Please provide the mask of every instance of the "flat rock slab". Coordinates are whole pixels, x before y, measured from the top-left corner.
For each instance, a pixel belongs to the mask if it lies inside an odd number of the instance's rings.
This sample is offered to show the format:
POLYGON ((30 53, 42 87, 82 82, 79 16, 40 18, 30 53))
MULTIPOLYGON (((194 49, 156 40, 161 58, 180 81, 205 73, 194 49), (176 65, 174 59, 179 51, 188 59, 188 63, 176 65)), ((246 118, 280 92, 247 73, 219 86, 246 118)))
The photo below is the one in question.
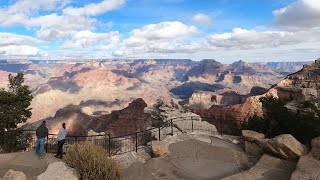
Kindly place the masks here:
POLYGON ((231 149, 237 151, 243 151, 243 149, 238 145, 227 141, 213 136, 209 136, 211 142, 210 142, 212 146, 214 146, 226 148, 231 149))
POLYGON ((218 179, 235 174, 239 172, 237 162, 234 156, 234 152, 232 149, 221 147, 211 146, 207 143, 191 139, 181 142, 170 144, 169 149, 170 154, 157 158, 151 159, 144 164, 142 163, 133 163, 125 172, 125 179, 131 180, 135 179, 144 180, 160 179, 165 180, 180 180, 184 179, 197 180, 218 179))
POLYGON ((23 172, 27 176, 28 180, 33 180, 37 178, 37 176, 47 170, 48 164, 57 161, 59 161, 50 154, 45 155, 43 159, 39 160, 35 152, 32 151, 30 152, 11 153, 7 154, 0 154, 0 177, 3 177, 6 172, 10 169, 23 172))
POLYGON ((296 166, 296 163, 284 160, 267 155, 263 155, 257 164, 249 170, 224 178, 223 180, 276 180, 290 180, 291 175, 294 170, 296 166))

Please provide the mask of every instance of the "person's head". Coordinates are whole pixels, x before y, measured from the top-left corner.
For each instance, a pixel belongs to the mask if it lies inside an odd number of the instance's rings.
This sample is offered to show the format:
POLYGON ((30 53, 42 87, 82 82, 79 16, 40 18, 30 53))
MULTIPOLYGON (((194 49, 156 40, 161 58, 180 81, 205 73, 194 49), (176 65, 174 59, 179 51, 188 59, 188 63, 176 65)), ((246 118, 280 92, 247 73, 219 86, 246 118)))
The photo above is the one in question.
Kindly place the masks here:
POLYGON ((62 126, 65 130, 66 127, 66 124, 64 123, 63 122, 62 126))
POLYGON ((46 121, 44 121, 43 120, 42 125, 46 125, 46 121))

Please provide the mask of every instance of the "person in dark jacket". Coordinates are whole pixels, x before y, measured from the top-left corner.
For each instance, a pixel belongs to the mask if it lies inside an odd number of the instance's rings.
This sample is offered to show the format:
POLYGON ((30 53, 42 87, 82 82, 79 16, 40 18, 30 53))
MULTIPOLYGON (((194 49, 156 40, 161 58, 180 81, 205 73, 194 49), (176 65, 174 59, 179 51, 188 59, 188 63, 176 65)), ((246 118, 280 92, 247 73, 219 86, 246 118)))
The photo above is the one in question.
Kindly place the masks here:
POLYGON ((46 121, 43 121, 41 125, 36 129, 36 135, 38 140, 37 143, 36 149, 36 153, 39 157, 39 159, 42 159, 42 156, 45 143, 45 140, 48 134, 48 128, 46 126, 46 121))

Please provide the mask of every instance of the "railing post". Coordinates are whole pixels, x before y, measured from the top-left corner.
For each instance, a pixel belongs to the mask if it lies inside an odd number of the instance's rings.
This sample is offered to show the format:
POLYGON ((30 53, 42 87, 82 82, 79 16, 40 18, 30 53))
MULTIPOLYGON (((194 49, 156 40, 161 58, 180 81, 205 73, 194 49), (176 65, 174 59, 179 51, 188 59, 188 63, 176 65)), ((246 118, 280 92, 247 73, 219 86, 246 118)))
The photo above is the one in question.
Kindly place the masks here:
POLYGON ((159 125, 158 131, 159 129, 159 133, 158 136, 159 134, 158 141, 161 141, 161 129, 159 125))
POLYGON ((46 148, 45 146, 46 150, 46 153, 48 153, 48 145, 49 139, 49 135, 47 135, 46 148))
POLYGON ((171 118, 171 134, 173 137, 173 120, 171 118))
POLYGON ((192 125, 192 131, 193 133, 193 128, 194 124, 193 123, 193 119, 191 117, 192 125))
POLYGON ((138 133, 135 134, 136 142, 136 153, 138 149, 138 133))
POLYGON ((110 158, 111 156, 111 136, 109 132, 108 137, 108 152, 110 158))

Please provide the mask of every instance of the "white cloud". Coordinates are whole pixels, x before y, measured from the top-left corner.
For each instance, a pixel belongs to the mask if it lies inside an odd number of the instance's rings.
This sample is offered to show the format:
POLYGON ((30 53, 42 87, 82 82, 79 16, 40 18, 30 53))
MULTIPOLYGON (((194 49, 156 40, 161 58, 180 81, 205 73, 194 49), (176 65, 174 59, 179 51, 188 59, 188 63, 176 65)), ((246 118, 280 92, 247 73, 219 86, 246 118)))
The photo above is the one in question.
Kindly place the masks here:
POLYGON ((217 48, 226 49, 243 49, 270 48, 274 48, 285 45, 292 45, 300 43, 320 40, 320 35, 318 35, 317 31, 301 31, 297 32, 279 31, 264 31, 260 32, 253 30, 248 30, 239 28, 235 28, 231 33, 214 34, 209 37, 208 40, 209 45, 217 48))
POLYGON ((0 47, 0 54, 7 56, 36 56, 40 55, 40 49, 39 49, 36 47, 25 45, 17 46, 19 45, 10 45, 8 46, 0 47))
POLYGON ((62 8, 69 3, 69 0, 18 0, 13 4, 12 4, 6 8, 0 8, 0 24, 1 24, 5 26, 17 25, 15 24, 23 25, 28 18, 32 15, 39 10, 44 10, 48 11, 55 10, 62 8))
POLYGON ((157 43, 160 41, 167 41, 176 39, 188 36, 194 34, 198 32, 198 29, 194 26, 188 26, 178 21, 173 21, 175 22, 163 22, 156 24, 151 24, 143 26, 141 29, 135 29, 131 32, 131 36, 123 41, 126 46, 132 47, 141 46, 153 43, 157 43))
POLYGON ((67 39, 69 38, 78 31, 83 30, 89 30, 93 29, 95 25, 99 23, 97 20, 85 17, 79 16, 81 17, 65 15, 60 16, 55 14, 49 14, 51 15, 42 16, 35 18, 31 18, 26 24, 27 26, 36 27, 40 27, 40 29, 36 32, 36 36, 39 38, 47 40, 58 39, 67 39))
POLYGON ((289 29, 304 29, 309 28, 320 27, 320 4, 319 0, 299 0, 281 9, 273 11, 273 13, 275 16, 274 26, 283 27, 289 29))
POLYGON ((67 15, 78 16, 84 16, 82 15, 90 16, 94 16, 105 13, 112 10, 116 9, 122 6, 127 1, 123 0, 103 0, 102 2, 98 3, 92 3, 80 8, 77 8, 69 7, 63 10, 63 13, 67 15))
POLYGON ((0 31, 0 46, 17 45, 28 45, 32 44, 41 43, 42 41, 35 38, 29 36, 21 35, 10 33, 1 33, 0 31))
POLYGON ((189 53, 195 52, 196 49, 199 49, 199 43, 194 43, 189 41, 189 38, 198 33, 198 29, 194 26, 189 26, 178 21, 172 22, 161 22, 157 24, 150 24, 146 25, 139 29, 132 30, 131 35, 127 38, 123 40, 120 44, 119 48, 114 50, 113 53, 114 56, 133 57, 150 57, 155 56, 159 57, 165 54, 172 53, 184 52, 189 53))
MULTIPOLYGON (((3 26, 22 25, 29 28, 37 27, 36 33, 36 37, 46 40, 58 39, 58 40, 71 38, 77 31, 90 30, 94 29, 99 25, 105 25, 96 19, 88 16, 93 16, 105 13, 119 7, 125 3, 125 0, 105 0, 99 3, 92 3, 83 7, 76 8, 70 7, 64 8, 69 2, 69 0, 18 0, 13 4, 5 8, 0 9, 0 24, 3 26), (44 15, 40 15, 36 13, 40 10, 45 10, 49 12, 54 10, 56 11, 60 9, 63 9, 62 14, 51 13, 44 15)), ((110 22, 108 25, 111 26, 110 22)))
POLYGON ((208 15, 200 13, 201 14, 197 14, 193 16, 191 20, 192 20, 192 22, 197 24, 204 25, 210 25, 212 24, 212 20, 208 15))
POLYGON ((118 31, 114 31, 107 33, 94 33, 90 31, 80 31, 76 33, 75 33, 70 41, 65 42, 63 46, 63 48, 92 48, 96 46, 100 45, 105 48, 105 46, 109 45, 113 46, 117 44, 119 42, 120 34, 118 31))

